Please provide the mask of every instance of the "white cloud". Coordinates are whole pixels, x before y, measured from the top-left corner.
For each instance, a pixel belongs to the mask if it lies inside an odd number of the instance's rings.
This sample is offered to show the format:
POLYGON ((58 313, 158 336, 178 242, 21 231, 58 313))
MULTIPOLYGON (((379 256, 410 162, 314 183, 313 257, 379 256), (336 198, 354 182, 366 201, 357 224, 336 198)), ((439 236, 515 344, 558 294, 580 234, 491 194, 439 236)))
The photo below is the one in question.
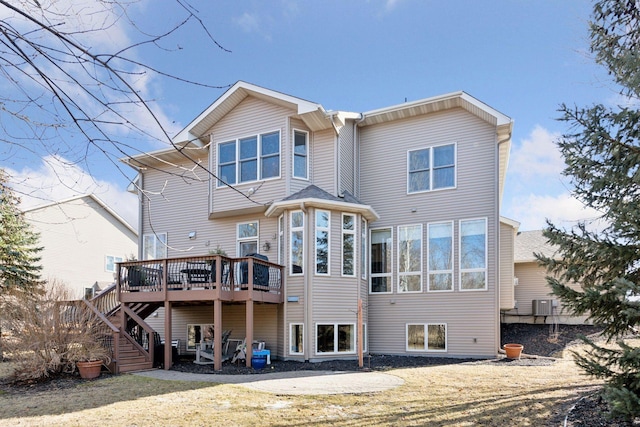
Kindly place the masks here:
POLYGON ((554 141, 560 137, 560 134, 551 132, 537 125, 527 139, 522 140, 518 145, 512 147, 508 172, 511 178, 529 179, 533 178, 558 179, 564 167, 564 162, 559 150, 554 141))
POLYGON ((522 231, 541 229, 546 227, 546 219, 548 219, 555 225, 561 227, 572 227, 577 221, 584 220, 594 220, 602 215, 595 210, 584 206, 581 202, 565 192, 557 195, 548 195, 530 194, 516 197, 511 201, 511 205, 509 211, 506 215, 520 222, 522 231))
POLYGON ((127 192, 126 188, 122 188, 117 184, 107 181, 95 179, 78 166, 69 162, 64 158, 53 156, 47 156, 42 159, 42 163, 35 168, 25 167, 21 170, 16 171, 7 169, 13 188, 22 200, 21 208, 26 209, 36 206, 66 199, 74 196, 93 193, 133 227, 137 229, 138 208, 137 197, 127 192))

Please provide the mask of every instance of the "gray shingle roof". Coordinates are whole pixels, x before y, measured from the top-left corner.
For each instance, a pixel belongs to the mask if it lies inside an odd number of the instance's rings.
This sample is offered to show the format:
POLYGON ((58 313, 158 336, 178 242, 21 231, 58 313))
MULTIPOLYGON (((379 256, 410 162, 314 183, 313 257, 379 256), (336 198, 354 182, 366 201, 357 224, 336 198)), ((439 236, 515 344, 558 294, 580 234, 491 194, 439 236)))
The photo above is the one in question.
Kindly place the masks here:
POLYGON ((328 200, 338 202, 342 202, 358 204, 364 205, 364 204, 348 192, 346 190, 343 194, 344 197, 337 197, 314 185, 309 185, 309 186, 283 199, 283 201, 297 200, 306 199, 315 199, 328 200))
POLYGON ((547 242, 547 240, 543 235, 541 230, 535 230, 533 231, 528 231, 518 232, 515 239, 514 258, 514 263, 531 262, 537 261, 533 253, 540 253, 546 256, 551 257, 555 256, 556 248, 547 242))

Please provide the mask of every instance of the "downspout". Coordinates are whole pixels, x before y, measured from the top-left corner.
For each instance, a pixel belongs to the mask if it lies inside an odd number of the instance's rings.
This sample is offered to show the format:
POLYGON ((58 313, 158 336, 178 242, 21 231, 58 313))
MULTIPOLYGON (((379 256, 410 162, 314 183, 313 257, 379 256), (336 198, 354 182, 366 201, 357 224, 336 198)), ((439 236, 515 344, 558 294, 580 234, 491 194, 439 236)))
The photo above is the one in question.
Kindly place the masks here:
MULTIPOLYGON (((497 214, 496 243, 494 247, 497 248, 496 257, 498 261, 496 267, 496 307, 498 312, 496 329, 497 333, 498 353, 499 355, 503 351, 500 346, 500 332, 501 328, 500 321, 501 281, 500 270, 501 265, 500 254, 501 256, 500 237, 500 215, 501 201, 500 186, 499 182, 500 178, 500 148, 501 144, 505 143, 511 139, 512 132, 510 131, 504 139, 498 140, 496 148, 497 153, 496 160, 498 174, 496 184, 496 198, 497 214)), ((507 166, 505 165, 505 171, 507 166)))

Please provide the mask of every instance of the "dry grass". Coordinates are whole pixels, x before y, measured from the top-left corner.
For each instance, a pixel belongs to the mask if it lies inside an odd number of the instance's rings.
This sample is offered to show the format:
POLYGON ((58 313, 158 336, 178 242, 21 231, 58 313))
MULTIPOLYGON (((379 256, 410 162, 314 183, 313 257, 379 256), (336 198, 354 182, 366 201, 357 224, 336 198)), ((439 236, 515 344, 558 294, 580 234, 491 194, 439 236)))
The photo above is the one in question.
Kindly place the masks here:
MULTIPOLYGON (((393 390, 366 395, 282 396, 252 391, 237 385, 165 381, 127 375, 83 383, 63 390, 34 393, 0 393, 0 425, 87 426, 98 425, 121 426, 206 426, 211 425, 242 426, 246 425, 301 426, 335 424, 346 426, 378 425, 409 426, 427 425, 434 426, 501 426, 508 425, 529 426, 560 425, 566 411, 580 395, 598 383, 584 376, 570 359, 563 359, 550 366, 510 366, 506 364, 465 364, 394 370, 389 372, 404 379, 406 384, 393 390)), ((0 364, 0 375, 7 374, 7 368, 0 364)))

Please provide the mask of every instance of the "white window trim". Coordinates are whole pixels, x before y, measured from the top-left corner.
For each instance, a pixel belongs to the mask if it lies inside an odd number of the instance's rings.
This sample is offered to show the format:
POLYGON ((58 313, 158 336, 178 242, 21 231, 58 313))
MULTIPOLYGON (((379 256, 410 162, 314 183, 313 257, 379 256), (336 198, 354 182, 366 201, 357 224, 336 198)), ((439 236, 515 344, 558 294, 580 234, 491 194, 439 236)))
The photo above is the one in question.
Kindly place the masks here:
POLYGON ((306 241, 305 224, 307 220, 305 213, 301 210, 297 210, 289 212, 289 276, 303 276, 306 269, 304 259, 305 261, 305 247, 306 241), (293 233, 297 231, 302 231, 302 255, 301 259, 302 267, 302 273, 293 273, 293 257, 291 256, 291 252, 293 248, 293 233), (301 227, 294 227, 292 223, 293 219, 293 214, 301 212, 302 216, 303 222, 301 227))
POLYGON ((285 263, 283 258, 286 258, 286 256, 284 244, 285 240, 284 231, 284 213, 278 217, 278 237, 277 244, 278 258, 278 262, 281 266, 285 263))
POLYGON ((344 250, 344 235, 353 235, 353 249, 352 264, 353 274, 344 274, 344 251, 342 251, 341 274, 342 277, 357 277, 357 268, 358 256, 357 246, 358 242, 356 238, 357 224, 357 216, 354 214, 346 213, 342 213, 341 218, 341 229, 342 247, 344 250), (344 220, 345 216, 349 216, 353 218, 353 229, 349 230, 344 228, 344 220))
POLYGON ((427 280, 427 292, 439 293, 450 292, 454 292, 455 288, 454 272, 455 260, 455 253, 454 236, 455 232, 454 225, 454 221, 443 221, 437 222, 427 223, 427 272, 426 276, 427 280), (440 225, 443 224, 451 224, 451 270, 431 270, 430 261, 430 225, 440 225), (451 275, 451 289, 445 290, 431 290, 430 288, 431 274, 444 274, 446 273, 451 275))
MULTIPOLYGON (((235 144, 235 166, 236 164, 235 173, 235 183, 228 183, 234 186, 257 182, 274 180, 282 178, 282 138, 280 129, 274 129, 274 130, 262 132, 257 134, 252 134, 222 141, 216 144, 216 164, 215 171, 221 178, 220 169, 220 146, 224 144, 234 142, 235 144), (278 175, 273 177, 266 178, 262 178, 262 136, 278 132, 278 156, 280 157, 279 162, 278 175), (256 180, 240 182, 240 141, 246 139, 252 138, 257 137, 257 151, 256 180)), ((217 180, 216 188, 222 188, 228 186, 220 180, 217 180)))
POLYGON ((112 255, 105 255, 105 272, 109 272, 114 273, 118 270, 117 269, 116 263, 121 262, 123 262, 123 257, 116 256, 112 255), (107 268, 107 267, 109 263, 109 258, 112 258, 113 269, 111 270, 107 268))
POLYGON ((455 189, 457 188, 457 174, 458 170, 457 149, 457 142, 447 142, 449 143, 444 143, 416 149, 410 150, 407 151, 406 164, 406 191, 408 195, 414 194, 455 189), (433 149, 436 148, 450 145, 454 146, 454 178, 453 186, 433 189, 433 149), (410 153, 417 151, 421 151, 429 149, 429 189, 416 191, 410 191, 410 153))
POLYGON ((256 243, 256 251, 259 252, 260 247, 259 236, 260 224, 258 219, 254 221, 245 221, 236 223, 236 253, 239 257, 241 254, 241 243, 255 241, 256 243), (239 230, 241 225, 251 224, 256 223, 256 236, 245 237, 241 238, 239 235, 239 230))
POLYGON ((407 352, 415 353, 416 352, 443 353, 448 352, 448 324, 443 322, 439 323, 432 322, 430 323, 405 323, 405 348, 407 352), (428 325, 445 325, 445 348, 441 350, 439 349, 429 349, 428 338, 428 325), (423 326, 425 335, 424 349, 413 349, 409 348, 408 337, 409 333, 408 330, 409 326, 423 326))
POLYGON ((462 263, 462 224, 465 222, 484 220, 485 242, 484 254, 485 256, 484 262, 485 268, 462 269, 461 265, 460 265, 458 277, 459 289, 462 292, 479 292, 488 291, 488 217, 480 217, 478 218, 463 219, 459 221, 458 228, 458 234, 459 262, 462 263), (471 273, 475 272, 484 272, 485 278, 484 282, 485 284, 484 288, 480 289, 462 289, 462 273, 471 273))
POLYGON ((368 232, 368 224, 366 219, 361 218, 360 225, 361 229, 360 232, 361 240, 360 244, 361 256, 360 261, 361 275, 361 279, 365 280, 367 277, 368 265, 367 267, 368 259, 368 238, 367 240, 368 232))
POLYGON ((319 356, 326 355, 332 355, 357 354, 357 327, 355 323, 347 322, 326 323, 322 322, 315 323, 315 355, 319 356), (334 326, 334 352, 318 352, 318 326, 334 326), (352 326, 354 335, 355 334, 353 342, 354 343, 354 347, 353 351, 337 351, 339 338, 338 327, 343 325, 347 325, 352 326))
POLYGON ((326 210, 316 209, 314 217, 314 258, 316 266, 314 270, 314 274, 318 276, 329 276, 331 273, 331 212, 326 210), (317 235, 318 231, 327 231, 327 273, 322 273, 318 272, 318 258, 317 235), (317 224, 317 215, 322 212, 327 213, 328 215, 328 222, 327 227, 319 227, 317 224))
POLYGON ((304 341, 305 334, 304 333, 304 323, 300 323, 296 322, 297 323, 290 323, 289 332, 289 343, 288 354, 291 355, 303 355, 304 353, 305 342, 304 341), (293 348, 294 326, 301 326, 302 328, 302 334, 303 344, 302 342, 303 351, 299 352, 294 352, 290 350, 293 348))
POLYGON ((379 227, 375 228, 370 228, 368 238, 369 236, 369 245, 368 250, 369 256, 369 260, 372 260, 371 252, 372 240, 371 236, 373 232, 380 230, 390 230, 391 248, 389 249, 391 252, 391 257, 390 255, 391 264, 389 273, 373 273, 371 269, 369 276, 369 294, 374 295, 379 295, 392 294, 394 286, 393 280, 394 276, 394 255, 393 251, 394 231, 394 227, 379 227), (389 277, 389 291, 383 292, 372 292, 372 279, 375 277, 389 277))
POLYGON ((291 140, 292 148, 292 171, 291 175, 293 179, 301 180, 305 181, 309 181, 310 172, 309 168, 310 162, 310 132, 305 130, 294 128, 292 131, 292 142, 291 140), (306 177, 300 177, 295 175, 295 156, 296 158, 295 149, 295 136, 296 132, 302 133, 306 135, 306 154, 305 159, 306 163, 305 168, 306 173, 306 177))
POLYGON ((424 279, 423 264, 424 256, 423 252, 424 232, 422 224, 409 224, 407 225, 401 225, 397 227, 397 242, 396 242, 398 262, 397 263, 397 292, 400 294, 423 293, 423 277, 424 279), (400 229, 405 227, 420 227, 420 236, 421 240, 420 245, 420 270, 418 271, 404 272, 400 272, 400 229), (404 291, 400 289, 400 276, 414 276, 420 274, 420 286, 419 290, 415 291, 404 291))

